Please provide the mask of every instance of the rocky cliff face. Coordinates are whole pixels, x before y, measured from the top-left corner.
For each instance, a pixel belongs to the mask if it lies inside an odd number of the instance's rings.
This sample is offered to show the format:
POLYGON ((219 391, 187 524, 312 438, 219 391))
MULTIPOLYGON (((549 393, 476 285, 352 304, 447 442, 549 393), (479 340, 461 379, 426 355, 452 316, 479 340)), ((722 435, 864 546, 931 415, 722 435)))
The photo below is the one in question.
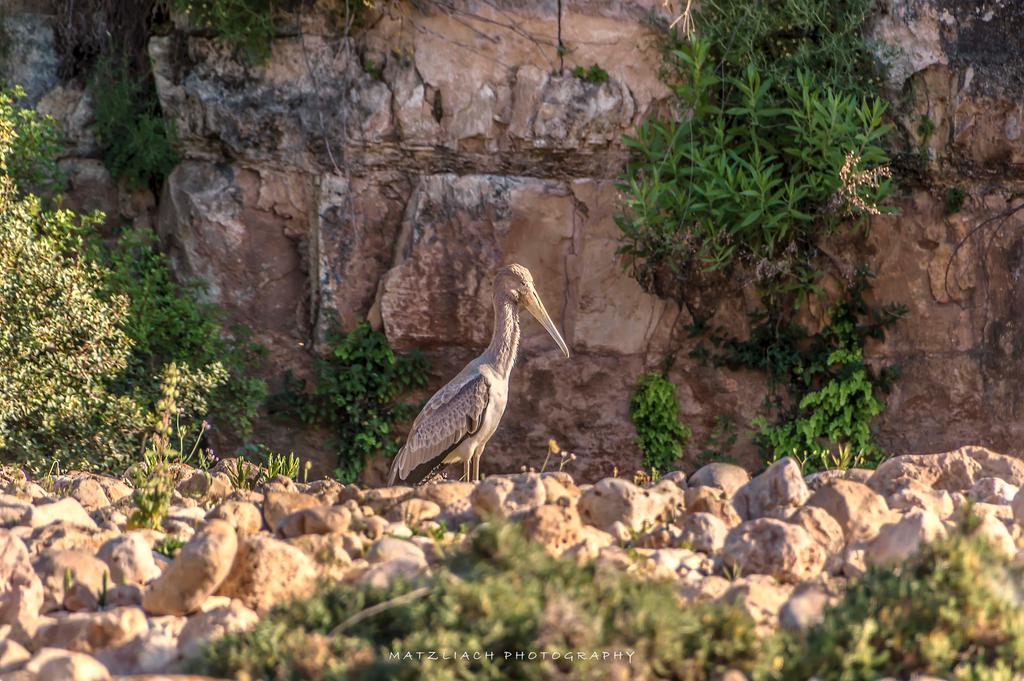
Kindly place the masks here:
MULTIPOLYGON (((720 414, 736 420, 742 433, 759 409, 767 387, 754 375, 707 368, 687 357, 689 312, 641 290, 617 258, 615 179, 627 154, 619 138, 668 102, 659 74, 658 29, 670 16, 659 0, 604 0, 557 3, 459 0, 395 5, 348 39, 319 14, 298 15, 278 36, 266 64, 245 66, 221 44, 183 25, 149 43, 161 104, 183 138, 185 159, 169 177, 159 197, 118 192, 92 157, 87 99, 74 84, 37 76, 52 57, 52 16, 15 8, 14 20, 36 27, 21 59, 34 78, 30 94, 61 119, 73 139, 72 202, 159 226, 181 274, 206 279, 210 296, 272 349, 270 367, 306 373, 332 319, 349 328, 367 316, 399 348, 424 347, 432 359, 431 388, 441 384, 484 346, 491 330, 490 277, 497 266, 515 260, 532 269, 541 294, 574 354, 563 361, 540 327, 529 320, 504 422, 483 467, 501 471, 540 463, 549 436, 579 454, 573 473, 588 478, 639 465, 627 404, 639 374, 673 351, 683 419, 694 428, 697 452, 720 414), (574 66, 605 68, 609 80, 596 84, 568 75, 574 66), (556 50, 559 28, 567 51, 561 60, 556 50)), ((911 311, 884 343, 868 348, 873 362, 900 361, 904 372, 878 425, 881 442, 894 452, 949 449, 971 441, 1019 454, 1024 433, 1024 245, 1022 99, 1024 56, 1014 47, 1024 27, 1024 10, 1012 2, 889 0, 872 30, 891 65, 889 86, 899 124, 926 158, 926 180, 900 198, 898 215, 878 218, 850 260, 864 261, 878 274, 873 295, 878 302, 906 302, 911 311), (943 213, 947 187, 966 189, 965 209, 949 217, 943 213), (933 135, 918 136, 923 115, 935 123, 933 135)), ((721 301, 716 321, 739 331, 750 298, 721 301)))

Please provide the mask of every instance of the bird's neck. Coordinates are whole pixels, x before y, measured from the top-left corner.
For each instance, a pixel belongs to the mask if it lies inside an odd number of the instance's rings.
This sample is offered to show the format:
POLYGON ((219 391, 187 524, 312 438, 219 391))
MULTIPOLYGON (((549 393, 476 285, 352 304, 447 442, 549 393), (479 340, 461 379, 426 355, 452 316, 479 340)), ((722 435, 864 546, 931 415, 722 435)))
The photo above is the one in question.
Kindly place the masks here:
POLYGON ((499 372, 507 378, 515 361, 520 339, 520 327, 518 306, 508 297, 499 297, 494 300, 495 320, 494 331, 491 342, 486 352, 486 356, 499 372))

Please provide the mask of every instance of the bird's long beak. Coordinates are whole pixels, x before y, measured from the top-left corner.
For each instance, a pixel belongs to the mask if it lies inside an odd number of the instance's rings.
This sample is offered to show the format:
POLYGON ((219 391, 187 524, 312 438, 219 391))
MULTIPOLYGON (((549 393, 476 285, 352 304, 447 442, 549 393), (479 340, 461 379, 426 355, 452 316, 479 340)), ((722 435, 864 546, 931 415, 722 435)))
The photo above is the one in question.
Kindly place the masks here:
POLYGON ((567 346, 561 335, 549 316, 536 291, 531 287, 530 295, 525 298, 525 307, 547 331, 567 358, 569 358, 570 354, 567 346))

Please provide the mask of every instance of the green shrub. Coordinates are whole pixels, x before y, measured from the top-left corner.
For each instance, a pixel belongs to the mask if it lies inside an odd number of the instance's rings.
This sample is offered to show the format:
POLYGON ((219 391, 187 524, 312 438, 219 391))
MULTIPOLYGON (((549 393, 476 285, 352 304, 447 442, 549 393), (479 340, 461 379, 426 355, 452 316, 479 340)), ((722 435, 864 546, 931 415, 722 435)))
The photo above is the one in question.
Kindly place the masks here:
POLYGON ((608 81, 609 75, 606 71, 597 64, 592 64, 589 68, 578 66, 574 68, 573 75, 577 78, 593 84, 599 84, 608 81))
POLYGON ((97 63, 90 84, 90 89, 98 136, 103 147, 105 165, 116 180, 124 179, 130 187, 158 187, 180 159, 177 149, 177 136, 173 127, 164 120, 153 86, 136 77, 121 63, 107 59, 97 63))
POLYGON ((643 454, 643 468, 662 472, 667 472, 682 455, 683 447, 691 434, 691 430, 679 420, 679 410, 675 386, 662 375, 655 373, 648 373, 643 375, 630 404, 630 415, 637 432, 636 444, 643 454))
POLYGON ((199 420, 211 415, 223 428, 244 435, 265 395, 265 383, 250 376, 257 349, 242 336, 234 342, 222 339, 214 308, 199 303, 197 289, 174 283, 167 258, 158 251, 151 233, 126 234, 108 251, 95 234, 103 215, 78 216, 69 211, 52 209, 33 194, 22 191, 16 182, 23 180, 36 187, 59 181, 51 171, 58 149, 52 121, 12 107, 13 95, 0 94, 0 122, 3 194, 0 218, 0 391, 0 454, 6 460, 22 463, 34 473, 45 471, 55 462, 61 466, 120 473, 143 451, 143 440, 150 427, 146 416, 160 399, 158 383, 165 364, 177 362, 180 418, 199 420))
POLYGON ((698 35, 714 47, 714 58, 724 73, 743 72, 750 65, 781 88, 797 86, 800 72, 813 74, 815 85, 843 92, 874 94, 880 82, 879 66, 872 47, 866 40, 863 28, 877 8, 874 0, 786 0, 771 3, 742 0, 711 0, 702 3, 694 16, 698 35))
POLYGON ((611 669, 610 660, 516 660, 515 652, 633 651, 633 658, 620 661, 631 678, 671 678, 692 681, 711 679, 728 669, 741 669, 758 681, 782 664, 772 639, 760 639, 749 616, 737 606, 699 604, 682 607, 670 583, 640 581, 626 575, 550 558, 539 546, 524 541, 513 526, 485 526, 477 530, 468 547, 441 565, 421 590, 331 635, 332 630, 357 613, 409 593, 413 585, 397 584, 384 591, 364 591, 342 584, 324 585, 314 597, 280 607, 249 633, 230 635, 209 645, 194 670, 214 676, 285 680, 358 679, 540 679, 572 674, 571 678, 605 678, 611 669), (493 659, 415 660, 415 651, 493 651, 493 659), (413 652, 413 660, 390 660, 390 653, 413 652))
POLYGON ((860 269, 843 296, 829 311, 829 325, 813 336, 799 325, 783 319, 777 309, 770 312, 758 312, 753 315, 750 336, 745 341, 729 336, 716 329, 710 330, 710 340, 718 350, 714 357, 701 342, 691 354, 699 358, 711 358, 717 365, 734 369, 744 368, 763 371, 768 375, 770 394, 764 409, 775 414, 774 423, 762 414, 753 424, 760 429, 755 438, 769 463, 783 456, 794 456, 803 461, 807 472, 842 465, 874 467, 882 460, 883 453, 871 434, 870 423, 885 408, 881 394, 890 388, 897 375, 896 367, 888 366, 874 374, 864 362, 864 344, 868 338, 884 339, 885 330, 907 313, 904 305, 887 305, 879 309, 870 307, 863 298, 869 287, 870 272, 860 269))
POLYGON ((318 362, 315 386, 308 392, 304 382, 294 383, 287 376, 285 390, 271 400, 271 409, 279 414, 298 418, 306 423, 327 427, 334 432, 338 451, 338 465, 335 476, 346 482, 355 480, 369 456, 379 453, 390 456, 398 450, 398 442, 391 432, 394 423, 412 415, 412 406, 397 400, 403 392, 425 385, 425 361, 419 353, 397 354, 389 347, 386 336, 382 332, 374 331, 364 322, 348 333, 331 332, 327 340, 333 348, 326 357, 318 362))
POLYGON ((709 44, 700 40, 673 52, 689 71, 675 89, 681 107, 693 114, 688 118, 666 122, 652 120, 639 127, 636 137, 625 140, 634 152, 623 185, 626 211, 618 220, 623 233, 622 251, 631 258, 635 275, 645 284, 663 269, 682 281, 696 271, 726 270, 738 259, 750 264, 762 285, 794 275, 794 258, 814 237, 844 220, 875 212, 892 190, 881 165, 889 159, 877 142, 891 127, 882 121, 886 106, 879 100, 860 97, 822 86, 810 72, 798 72, 796 83, 782 88, 749 63, 741 73, 718 75, 709 44))
MULTIPOLYGON (((75 237, 91 222, 66 211, 46 212, 35 196, 20 197, 9 175, 0 175, 0 341, 0 452, 5 460, 27 464, 34 474, 45 470, 52 460, 88 469, 123 464, 140 443, 132 438, 142 414, 132 399, 110 392, 109 385, 127 366, 131 343, 120 327, 127 314, 128 300, 123 296, 104 296, 102 270, 94 263, 76 256, 81 240, 75 237)), ((0 119, 0 160, 5 161, 11 149, 13 135, 7 119, 0 119)))
POLYGON ((949 187, 946 193, 944 210, 946 215, 951 215, 959 212, 963 206, 966 196, 965 190, 959 186, 949 187))
POLYGON ((5 160, 5 171, 12 179, 18 192, 24 195, 34 193, 49 197, 63 189, 65 179, 57 162, 63 150, 57 125, 51 117, 41 115, 33 109, 17 106, 18 101, 26 95, 20 85, 12 88, 0 88, 0 120, 13 127, 13 134, 5 160))
POLYGON ((783 679, 803 680, 814 677, 825 681, 872 681, 881 677, 911 678, 915 673, 956 680, 1011 680, 1024 665, 1024 612, 1018 602, 1024 587, 1024 576, 1018 566, 1010 567, 982 538, 972 538, 959 533, 926 549, 897 569, 871 568, 865 576, 849 587, 841 603, 826 611, 824 622, 789 642, 783 679))
MULTIPOLYGON (((246 60, 253 63, 264 62, 270 55, 272 41, 276 31, 275 12, 281 11, 280 5, 272 0, 173 0, 172 5, 176 10, 190 16, 196 24, 222 38, 246 60)), ((351 25, 362 17, 363 13, 375 6, 374 0, 330 0, 320 5, 335 17, 341 25, 351 25)))
POLYGON ((105 255, 106 287, 110 295, 125 295, 130 300, 124 330, 132 342, 132 352, 125 370, 118 379, 117 386, 123 392, 135 394, 148 405, 155 403, 160 373, 165 364, 175 362, 180 370, 181 405, 189 418, 209 417, 215 426, 240 437, 247 437, 251 431, 251 424, 267 394, 265 381, 252 375, 263 355, 263 349, 248 340, 248 329, 234 328, 233 338, 224 338, 218 307, 200 302, 202 290, 200 283, 179 283, 175 280, 167 256, 159 250, 156 236, 149 230, 126 231, 105 255))
POLYGON ((270 46, 275 30, 273 11, 275 3, 271 0, 174 0, 174 5, 177 10, 186 13, 201 27, 211 30, 217 35, 223 38, 249 60, 255 62, 264 61, 270 54, 270 46))

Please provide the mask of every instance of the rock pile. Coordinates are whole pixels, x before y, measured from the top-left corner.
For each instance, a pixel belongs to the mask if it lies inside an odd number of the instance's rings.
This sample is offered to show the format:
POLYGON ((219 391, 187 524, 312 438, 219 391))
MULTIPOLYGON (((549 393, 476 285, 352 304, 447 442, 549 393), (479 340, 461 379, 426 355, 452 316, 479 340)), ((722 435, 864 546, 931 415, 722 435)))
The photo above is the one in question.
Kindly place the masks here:
POLYGON ((831 471, 804 477, 793 459, 782 459, 752 479, 739 467, 714 462, 688 477, 676 472, 644 487, 616 477, 578 486, 566 473, 529 473, 489 478, 480 483, 439 482, 416 488, 363 489, 326 480, 303 484, 278 476, 254 489, 236 489, 224 473, 177 469, 177 490, 161 530, 129 528, 133 491, 117 479, 82 472, 31 482, 10 468, 0 470, 0 675, 12 681, 61 679, 94 681, 132 674, 174 673, 210 639, 250 628, 276 604, 311 593, 320 579, 381 586, 398 576, 415 577, 429 571, 486 518, 506 517, 553 554, 653 578, 675 579, 682 601, 721 600, 740 604, 764 631, 812 626, 849 579, 861 576, 869 566, 899 564, 922 545, 952 531, 969 506, 978 519, 972 527, 999 550, 1014 557, 1024 545, 1024 462, 979 448, 967 447, 943 454, 899 456, 872 470, 831 471))

